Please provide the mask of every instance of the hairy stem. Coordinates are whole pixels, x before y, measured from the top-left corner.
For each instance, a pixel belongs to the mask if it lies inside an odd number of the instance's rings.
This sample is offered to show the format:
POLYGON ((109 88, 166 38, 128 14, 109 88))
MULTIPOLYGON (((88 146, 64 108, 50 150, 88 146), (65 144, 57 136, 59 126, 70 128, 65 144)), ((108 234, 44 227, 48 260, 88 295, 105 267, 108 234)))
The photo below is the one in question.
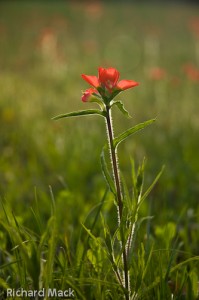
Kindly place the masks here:
POLYGON ((113 171, 114 179, 117 195, 117 199, 119 214, 119 221, 121 221, 122 215, 123 206, 121 189, 120 180, 119 170, 118 165, 118 161, 117 154, 114 147, 113 142, 114 138, 113 125, 112 121, 110 108, 107 108, 107 115, 106 120, 108 135, 110 151, 112 167, 113 171))
POLYGON ((123 260, 124 276, 124 284, 126 291, 128 291, 125 295, 126 300, 130 300, 130 289, 129 276, 127 260, 127 255, 126 251, 124 235, 121 223, 123 212, 123 207, 122 194, 120 181, 120 177, 118 163, 118 159, 116 150, 113 143, 114 139, 113 125, 111 115, 111 108, 107 106, 106 109, 107 114, 106 117, 106 123, 108 135, 110 151, 110 155, 111 159, 113 173, 116 191, 117 195, 118 215, 118 226, 120 227, 121 241, 123 250, 122 255, 123 260))

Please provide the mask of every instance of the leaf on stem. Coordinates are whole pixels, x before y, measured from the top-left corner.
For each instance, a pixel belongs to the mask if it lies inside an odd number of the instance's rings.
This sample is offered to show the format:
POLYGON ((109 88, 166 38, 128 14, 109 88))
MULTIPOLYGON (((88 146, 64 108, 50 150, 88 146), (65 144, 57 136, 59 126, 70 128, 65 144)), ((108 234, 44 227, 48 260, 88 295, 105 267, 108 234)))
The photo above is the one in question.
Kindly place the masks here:
POLYGON ((119 109, 127 118, 131 118, 131 117, 128 111, 124 108, 124 104, 120 101, 114 101, 112 105, 110 106, 116 105, 119 109))
POLYGON ((61 114, 56 116, 51 119, 56 120, 63 118, 74 117, 82 116, 93 115, 99 115, 105 117, 105 115, 104 111, 99 110, 95 109, 87 109, 89 110, 84 110, 72 112, 71 113, 61 114))
POLYGON ((122 133, 117 137, 115 138, 113 142, 114 146, 115 149, 123 140, 124 140, 131 135, 143 129, 154 122, 157 119, 152 119, 145 122, 141 123, 140 123, 133 127, 127 130, 122 133))

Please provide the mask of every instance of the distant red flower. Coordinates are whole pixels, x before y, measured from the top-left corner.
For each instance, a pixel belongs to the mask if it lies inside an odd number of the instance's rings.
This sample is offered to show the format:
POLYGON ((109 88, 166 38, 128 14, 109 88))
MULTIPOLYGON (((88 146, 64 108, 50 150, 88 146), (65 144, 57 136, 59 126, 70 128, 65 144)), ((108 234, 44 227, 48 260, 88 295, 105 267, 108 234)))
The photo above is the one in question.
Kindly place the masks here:
POLYGON ((100 67, 98 70, 98 78, 97 76, 93 76, 82 74, 82 78, 92 86, 98 89, 98 88, 102 88, 103 90, 107 90, 110 94, 114 92, 115 91, 122 91, 136 86, 140 84, 139 83, 132 80, 122 80, 118 82, 120 75, 119 71, 114 68, 104 68, 100 67))
POLYGON ((92 18, 96 20, 97 19, 101 17, 103 13, 104 10, 103 7, 102 3, 99 1, 98 1, 94 0, 96 1, 91 1, 85 6, 83 7, 85 7, 85 11, 87 15, 88 15, 92 18))
POLYGON ((183 69, 184 71, 187 76, 188 79, 192 81, 198 82, 199 80, 199 69, 191 63, 187 64, 183 67, 183 69))
POLYGON ((188 25, 189 25, 189 27, 191 31, 195 36, 196 34, 196 37, 199 37, 199 18, 197 17, 195 17, 191 19, 188 25))
POLYGON ((151 68, 149 71, 149 75, 150 79, 155 80, 160 80, 164 79, 166 75, 166 71, 162 68, 158 67, 153 67, 155 68, 151 68))
POLYGON ((90 88, 88 89, 83 92, 82 99, 83 102, 89 102, 93 100, 91 99, 95 97, 94 96, 93 94, 97 94, 98 92, 97 90, 93 88, 90 88))

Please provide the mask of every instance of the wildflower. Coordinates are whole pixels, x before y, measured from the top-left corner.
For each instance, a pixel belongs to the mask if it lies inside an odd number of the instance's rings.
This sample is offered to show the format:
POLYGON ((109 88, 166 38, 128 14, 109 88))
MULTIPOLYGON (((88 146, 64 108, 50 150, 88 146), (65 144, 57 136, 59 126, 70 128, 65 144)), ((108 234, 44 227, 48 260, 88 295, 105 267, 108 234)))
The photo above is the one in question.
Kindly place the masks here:
POLYGON ((183 68, 183 70, 186 75, 188 79, 194 82, 198 82, 199 80, 199 70, 196 66, 191 63, 186 64, 183 68))
POLYGON ((114 68, 104 68, 100 67, 98 70, 98 78, 97 76, 93 76, 82 74, 82 78, 92 86, 95 87, 102 96, 103 97, 105 96, 111 99, 113 98, 113 92, 115 97, 115 93, 117 94, 121 91, 137 86, 139 83, 132 80, 124 80, 118 81, 120 76, 120 75, 119 71, 114 68))
POLYGON ((92 102, 92 101, 97 99, 95 95, 96 93, 96 96, 98 92, 97 90, 93 88, 90 88, 88 89, 83 92, 82 99, 83 102, 92 102))
POLYGON ((198 17, 194 18, 196 17, 193 18, 190 20, 188 25, 191 32, 197 37, 199 37, 199 19, 198 17))
POLYGON ((57 41, 57 36, 55 32, 50 28, 45 28, 47 29, 44 29, 41 35, 40 39, 39 44, 41 51, 42 54, 44 58, 50 59, 52 60, 56 59, 57 55, 58 46, 57 41))
POLYGON ((85 7, 85 14, 90 16, 93 20, 96 20, 100 18, 103 14, 104 9, 103 8, 102 3, 99 1, 92 1, 92 2, 90 1, 85 7))
POLYGON ((151 68, 149 71, 149 75, 150 79, 155 80, 161 80, 165 78, 166 76, 166 72, 163 68, 157 67, 153 67, 155 68, 151 68))

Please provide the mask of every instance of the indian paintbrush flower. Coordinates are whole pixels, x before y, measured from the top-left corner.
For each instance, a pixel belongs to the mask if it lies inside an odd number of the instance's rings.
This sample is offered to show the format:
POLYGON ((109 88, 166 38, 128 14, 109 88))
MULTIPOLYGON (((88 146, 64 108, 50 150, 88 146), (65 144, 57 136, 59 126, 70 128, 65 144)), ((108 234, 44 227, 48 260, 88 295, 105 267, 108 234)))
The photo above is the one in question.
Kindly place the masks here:
MULTIPOLYGON (((99 103, 102 109, 103 104, 103 110, 106 121, 110 153, 110 157, 112 164, 112 168, 114 180, 114 187, 111 189, 115 190, 115 198, 117 203, 118 219, 118 227, 120 228, 121 242, 123 265, 123 273, 122 277, 118 274, 118 279, 123 286, 122 280, 124 282, 124 286, 127 292, 125 298, 129 300, 130 290, 130 280, 128 268, 128 260, 127 258, 128 254, 126 248, 123 230, 121 228, 121 224, 123 216, 123 196, 121 188, 121 183, 119 171, 118 160, 116 150, 114 143, 113 123, 111 116, 111 107, 113 103, 111 105, 111 100, 122 91, 137 86, 139 83, 132 80, 123 80, 119 81, 120 74, 118 70, 114 68, 105 68, 99 67, 98 72, 98 77, 89 75, 82 74, 82 78, 93 87, 88 89, 83 93, 82 101, 85 102, 91 101, 99 103), (95 99, 91 100, 93 96, 95 99)), ((123 104, 119 101, 118 105, 121 111, 126 114, 128 112, 123 108, 123 104)))
POLYGON ((138 85, 139 85, 139 83, 135 81, 131 80, 123 80, 119 81, 120 74, 118 70, 114 68, 110 67, 111 68, 105 68, 99 67, 98 72, 98 77, 89 75, 82 74, 82 77, 85 81, 98 90, 99 94, 101 95, 103 99, 109 101, 113 99, 118 93, 127 89, 132 88, 138 85))
POLYGON ((83 92, 82 99, 83 102, 92 102, 94 100, 95 102, 96 98, 95 93, 97 96, 98 92, 97 90, 93 88, 90 88, 88 89, 83 92))
MULTIPOLYGON (((122 187, 117 152, 117 146, 124 140, 131 135, 149 125, 155 121, 154 119, 139 124, 128 129, 116 137, 114 135, 112 115, 111 114, 113 105, 116 105, 124 115, 129 116, 128 112, 124 107, 122 101, 112 101, 121 91, 135 87, 139 83, 132 80, 119 80, 120 74, 116 68, 104 68, 100 67, 98 70, 98 77, 82 74, 82 78, 92 86, 83 92, 82 99, 83 102, 95 102, 100 105, 100 109, 87 109, 64 114, 55 117, 55 119, 91 115, 98 115, 104 118, 106 125, 108 142, 103 149, 100 157, 101 161, 102 171, 110 190, 114 196, 114 202, 117 208, 118 224, 116 231, 118 238, 114 235, 111 239, 111 247, 108 246, 103 249, 113 265, 113 270, 116 277, 123 290, 123 295, 122 299, 128 300, 137 297, 136 292, 131 291, 131 279, 129 270, 132 268, 131 262, 132 250, 134 247, 134 234, 138 221, 138 214, 140 205, 148 191, 143 196, 142 193, 144 164, 139 168, 137 176, 134 169, 133 172, 133 185, 134 195, 132 200, 130 196, 126 196, 122 187), (106 160, 105 153, 107 148, 109 148, 110 156, 110 160, 112 167, 112 173, 110 173, 106 160), (117 250, 112 246, 115 242, 119 246, 117 250)), ((92 238, 96 239, 92 233, 84 226, 87 231, 92 238)), ((153 186, 155 184, 161 173, 161 171, 152 184, 153 186)), ((105 240, 104 242, 100 245, 106 244, 105 240)))

